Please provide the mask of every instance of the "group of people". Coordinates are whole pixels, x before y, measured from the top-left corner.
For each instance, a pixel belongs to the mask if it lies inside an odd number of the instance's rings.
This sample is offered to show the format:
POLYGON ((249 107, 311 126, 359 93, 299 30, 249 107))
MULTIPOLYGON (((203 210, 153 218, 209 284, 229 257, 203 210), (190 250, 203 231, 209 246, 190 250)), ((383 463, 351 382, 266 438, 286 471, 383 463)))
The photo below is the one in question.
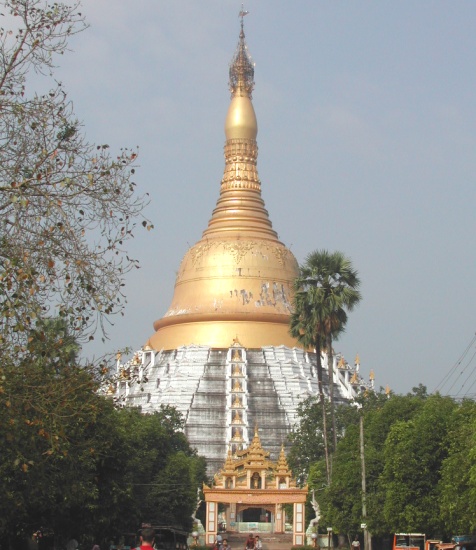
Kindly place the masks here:
POLYGON ((214 550, 231 550, 227 539, 222 537, 220 534, 218 534, 214 545, 214 550))
MULTIPOLYGON (((247 539, 245 543, 244 550, 263 550, 262 542, 259 535, 254 536, 253 534, 250 534, 247 539)), ((231 550, 231 549, 226 538, 222 538, 221 534, 218 534, 215 541, 214 550, 231 550)))
POLYGON ((262 550, 262 542, 259 536, 260 535, 253 536, 253 534, 249 534, 249 535, 245 543, 244 550, 262 550))

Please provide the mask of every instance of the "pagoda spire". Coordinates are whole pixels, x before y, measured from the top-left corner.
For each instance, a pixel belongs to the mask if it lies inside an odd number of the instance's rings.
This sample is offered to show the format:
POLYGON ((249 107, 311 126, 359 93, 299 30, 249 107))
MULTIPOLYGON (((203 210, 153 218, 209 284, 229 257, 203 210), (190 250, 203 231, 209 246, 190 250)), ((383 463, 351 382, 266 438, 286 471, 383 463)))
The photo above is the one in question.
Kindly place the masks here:
POLYGON ((257 168, 258 147, 257 142, 258 125, 252 101, 251 93, 254 87, 254 64, 247 48, 243 26, 243 19, 247 12, 241 9, 241 30, 237 47, 230 63, 229 74, 229 85, 231 93, 231 100, 225 122, 225 132, 226 140, 224 148, 225 167, 220 190, 220 195, 207 228, 202 235, 206 238, 235 235, 242 237, 247 233, 250 237, 270 240, 279 243, 277 233, 273 228, 261 194, 261 185, 257 168))
MULTIPOLYGON (((289 318, 292 305, 293 282, 298 273, 298 264, 292 253, 279 239, 273 227, 261 193, 261 185, 257 168, 258 149, 257 140, 258 126, 251 96, 254 85, 254 65, 245 41, 244 18, 247 13, 243 8, 240 13, 241 25, 237 47, 229 65, 229 83, 231 98, 225 121, 224 169, 217 201, 201 239, 187 251, 178 270, 172 303, 163 317, 154 323, 155 333, 147 343, 154 350, 167 350, 190 344, 211 346, 217 348, 228 348, 231 340, 235 337, 248 347, 259 348, 265 345, 278 345, 299 346, 298 342, 289 335, 289 318)), ((236 442, 242 433, 236 429, 236 442)))
POLYGON ((245 41, 244 24, 244 18, 249 12, 244 10, 242 4, 242 9, 239 14, 241 18, 241 31, 239 37, 239 42, 235 53, 230 64, 229 73, 229 85, 232 97, 237 96, 245 95, 251 98, 251 93, 254 86, 254 64, 250 55, 245 41))
POLYGON ((282 444, 280 454, 278 458, 276 471, 277 469, 277 475, 290 475, 290 471, 288 463, 286 457, 284 449, 284 444, 282 444))

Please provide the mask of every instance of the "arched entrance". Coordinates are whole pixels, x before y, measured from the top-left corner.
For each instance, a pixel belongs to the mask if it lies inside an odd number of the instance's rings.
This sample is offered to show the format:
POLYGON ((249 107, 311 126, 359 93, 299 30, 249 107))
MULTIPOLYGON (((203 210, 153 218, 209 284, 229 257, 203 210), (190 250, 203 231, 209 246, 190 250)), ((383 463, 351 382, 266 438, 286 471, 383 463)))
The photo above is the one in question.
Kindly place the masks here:
POLYGON ((241 512, 241 521, 244 522, 261 522, 262 510, 261 508, 250 507, 245 509, 241 512))
POLYGON ((271 524, 274 522, 274 507, 269 506, 261 507, 250 506, 248 507, 241 508, 241 510, 237 512, 237 516, 238 522, 243 523, 251 522, 271 524))

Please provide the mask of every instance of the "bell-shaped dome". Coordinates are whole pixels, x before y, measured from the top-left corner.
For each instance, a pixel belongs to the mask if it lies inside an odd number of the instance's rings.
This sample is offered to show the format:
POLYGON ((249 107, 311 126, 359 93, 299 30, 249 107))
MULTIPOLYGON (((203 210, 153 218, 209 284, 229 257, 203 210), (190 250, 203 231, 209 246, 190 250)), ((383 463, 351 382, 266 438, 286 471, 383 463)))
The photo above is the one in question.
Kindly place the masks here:
POLYGON ((284 345, 290 347, 299 345, 288 333, 292 299, 293 282, 298 272, 298 264, 290 250, 279 240, 270 220, 261 195, 261 185, 257 170, 257 122, 251 98, 254 81, 254 65, 246 47, 243 20, 238 46, 230 66, 230 86, 232 97, 225 124, 225 166, 218 201, 202 237, 185 255, 178 271, 172 303, 163 318, 154 323, 155 334, 146 343, 154 349, 173 349, 189 344, 205 345, 218 348, 228 347, 234 338, 238 338, 248 348, 284 345))

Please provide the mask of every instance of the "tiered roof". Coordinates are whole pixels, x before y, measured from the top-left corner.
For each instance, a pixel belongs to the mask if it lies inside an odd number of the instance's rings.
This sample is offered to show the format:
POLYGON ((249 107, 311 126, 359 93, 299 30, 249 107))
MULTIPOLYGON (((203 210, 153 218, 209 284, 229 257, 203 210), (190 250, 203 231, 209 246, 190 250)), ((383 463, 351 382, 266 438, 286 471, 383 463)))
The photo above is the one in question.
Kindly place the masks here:
POLYGON ((270 453, 264 450, 262 446, 257 426, 251 443, 246 449, 237 451, 233 454, 230 447, 225 462, 222 469, 214 476, 214 483, 215 487, 230 488, 251 488, 268 489, 280 487, 284 479, 286 487, 296 487, 295 480, 292 479, 292 473, 290 469, 285 455, 284 446, 281 447, 281 451, 277 462, 274 462, 269 459, 270 453), (256 487, 252 480, 260 479, 259 487, 256 487))

